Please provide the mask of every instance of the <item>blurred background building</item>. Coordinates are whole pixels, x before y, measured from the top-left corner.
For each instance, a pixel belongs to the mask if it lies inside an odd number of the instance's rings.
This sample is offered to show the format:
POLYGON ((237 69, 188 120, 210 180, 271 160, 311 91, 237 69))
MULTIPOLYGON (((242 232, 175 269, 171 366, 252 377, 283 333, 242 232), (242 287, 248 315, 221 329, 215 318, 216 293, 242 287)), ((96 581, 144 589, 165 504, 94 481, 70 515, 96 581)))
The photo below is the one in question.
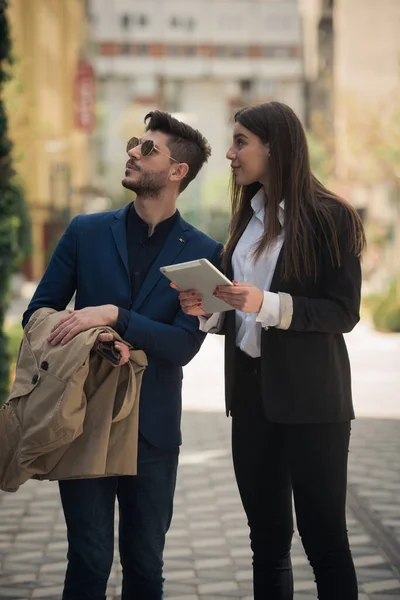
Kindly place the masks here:
POLYGON ((331 157, 331 176, 335 190, 350 200, 359 210, 367 229, 369 248, 364 265, 365 291, 381 290, 393 274, 400 280, 400 38, 400 2, 396 0, 383 0, 378 3, 373 0, 301 0, 304 38, 305 85, 307 124, 322 143, 324 149, 331 157))
POLYGON ((14 77, 7 91, 10 136, 15 143, 16 155, 16 168, 25 188, 31 216, 34 253, 25 266, 25 273, 30 278, 37 279, 41 277, 54 246, 73 214, 82 211, 82 193, 88 184, 88 135, 93 125, 90 120, 94 111, 85 111, 85 99, 79 96, 85 86, 95 85, 91 67, 82 62, 86 30, 84 1, 78 0, 12 0, 8 9, 14 49, 15 63, 13 69, 14 77))
POLYGON ((244 104, 278 98, 292 106, 303 119, 304 113, 302 43, 301 22, 297 0, 189 0, 88 0, 90 26, 90 53, 97 76, 98 122, 94 143, 96 150, 96 179, 112 198, 121 197, 120 179, 125 159, 125 145, 130 136, 143 130, 143 117, 149 110, 158 107, 178 115, 204 133, 211 143, 213 152, 210 162, 182 198, 182 208, 196 224, 206 228, 212 223, 209 210, 223 203, 226 213, 228 170, 225 154, 230 142, 230 120, 233 110, 244 104))
POLYGON ((34 279, 39 278, 56 241, 72 214, 118 207, 130 199, 120 184, 126 157, 125 146, 128 137, 143 131, 143 116, 154 107, 169 111, 198 128, 208 137, 214 150, 209 164, 183 194, 179 206, 184 215, 211 235, 223 240, 228 220, 228 191, 229 164, 224 156, 230 141, 231 118, 235 109, 245 104, 275 99, 291 105, 306 126, 310 144, 312 164, 317 176, 352 202, 364 218, 370 247, 364 261, 365 291, 383 290, 394 277, 400 282, 400 190, 399 186, 400 142, 399 72, 400 58, 400 0, 262 0, 12 0, 9 11, 15 50, 14 82, 10 85, 11 133, 17 149, 17 169, 25 185, 31 209, 35 253, 25 272, 34 279))

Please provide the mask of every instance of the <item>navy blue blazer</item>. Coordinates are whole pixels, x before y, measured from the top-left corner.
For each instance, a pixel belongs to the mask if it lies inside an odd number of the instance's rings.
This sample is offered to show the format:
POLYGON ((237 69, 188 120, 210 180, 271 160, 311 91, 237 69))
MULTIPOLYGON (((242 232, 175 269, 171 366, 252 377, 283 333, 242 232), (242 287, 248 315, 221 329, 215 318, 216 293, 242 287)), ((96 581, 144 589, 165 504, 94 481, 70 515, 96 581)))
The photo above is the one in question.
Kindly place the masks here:
POLYGON ((34 311, 42 307, 50 307, 60 311, 65 309, 76 291, 75 309, 110 304, 130 310, 130 318, 124 337, 126 341, 146 352, 149 363, 143 378, 140 400, 139 429, 149 442, 159 447, 172 447, 180 444, 182 369, 198 352, 206 335, 198 330, 198 319, 184 314, 180 308, 178 293, 169 286, 169 280, 159 272, 161 266, 204 258, 219 266, 222 245, 189 224, 179 215, 164 245, 152 266, 132 305, 130 303, 131 286, 127 251, 126 220, 130 204, 120 210, 93 214, 76 216, 69 225, 56 248, 45 273, 23 317, 24 326, 34 311))

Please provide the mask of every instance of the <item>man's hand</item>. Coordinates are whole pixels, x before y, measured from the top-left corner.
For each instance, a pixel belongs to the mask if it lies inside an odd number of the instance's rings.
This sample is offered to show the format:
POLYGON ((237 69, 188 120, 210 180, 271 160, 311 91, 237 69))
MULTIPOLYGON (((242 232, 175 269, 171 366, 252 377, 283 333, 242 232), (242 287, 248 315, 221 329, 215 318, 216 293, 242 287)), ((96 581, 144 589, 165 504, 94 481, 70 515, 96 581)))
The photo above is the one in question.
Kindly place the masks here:
POLYGON ((125 364, 129 361, 130 356, 130 352, 128 346, 116 340, 111 333, 103 333, 98 336, 98 341, 105 342, 110 342, 115 340, 114 344, 115 348, 121 353, 121 358, 118 365, 113 364, 111 361, 106 361, 114 367, 119 367, 125 364))
POLYGON ((118 318, 118 307, 111 305, 103 305, 95 307, 89 307, 79 310, 70 310, 68 315, 61 319, 57 325, 52 330, 51 334, 47 339, 52 345, 65 344, 79 333, 93 327, 104 326, 114 326, 118 318))
POLYGON ((259 313, 261 309, 264 299, 264 292, 252 284, 246 283, 239 283, 234 281, 234 286, 218 286, 213 294, 218 298, 225 301, 239 311, 250 313, 259 313))

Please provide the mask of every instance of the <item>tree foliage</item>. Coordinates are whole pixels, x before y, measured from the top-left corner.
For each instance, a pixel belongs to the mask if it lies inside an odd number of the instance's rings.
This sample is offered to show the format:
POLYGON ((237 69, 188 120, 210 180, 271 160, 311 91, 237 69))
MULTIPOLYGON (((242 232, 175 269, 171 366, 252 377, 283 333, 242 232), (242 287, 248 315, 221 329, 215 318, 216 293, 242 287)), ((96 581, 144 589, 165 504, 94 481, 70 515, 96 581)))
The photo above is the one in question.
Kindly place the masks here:
POLYGON ((9 136, 7 116, 3 96, 4 85, 10 79, 10 68, 12 63, 10 30, 7 18, 7 8, 8 0, 0 0, 0 405, 8 393, 9 375, 9 358, 7 348, 7 340, 4 330, 4 322, 8 301, 10 279, 13 271, 22 259, 29 252, 30 246, 29 224, 22 186, 17 184, 13 165, 12 153, 13 145, 9 136))

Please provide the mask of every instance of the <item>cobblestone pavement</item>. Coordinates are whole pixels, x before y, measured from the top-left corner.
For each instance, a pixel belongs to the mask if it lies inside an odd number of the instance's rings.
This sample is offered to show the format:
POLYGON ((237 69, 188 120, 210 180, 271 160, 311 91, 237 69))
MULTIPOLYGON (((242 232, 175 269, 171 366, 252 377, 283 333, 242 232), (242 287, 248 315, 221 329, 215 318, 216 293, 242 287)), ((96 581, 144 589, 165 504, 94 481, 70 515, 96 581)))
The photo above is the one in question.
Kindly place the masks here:
MULTIPOLYGON (((221 413, 186 410, 183 417, 184 443, 181 455, 174 516, 166 547, 166 600, 214 600, 251 599, 251 563, 246 522, 234 480, 230 454, 230 421, 221 413)), ((400 466, 398 460, 400 447, 400 421, 359 419, 354 423, 351 456, 348 517, 350 537, 360 585, 360 600, 392 600, 400 597, 399 557, 400 539, 400 466)), ((15 494, 0 493, 0 599, 59 599, 65 570, 66 537, 56 484, 29 481, 15 494)), ((293 557, 297 600, 316 598, 313 577, 297 535, 294 540, 293 557)), ((116 559, 109 587, 109 598, 114 600, 120 591, 120 570, 116 559)))

